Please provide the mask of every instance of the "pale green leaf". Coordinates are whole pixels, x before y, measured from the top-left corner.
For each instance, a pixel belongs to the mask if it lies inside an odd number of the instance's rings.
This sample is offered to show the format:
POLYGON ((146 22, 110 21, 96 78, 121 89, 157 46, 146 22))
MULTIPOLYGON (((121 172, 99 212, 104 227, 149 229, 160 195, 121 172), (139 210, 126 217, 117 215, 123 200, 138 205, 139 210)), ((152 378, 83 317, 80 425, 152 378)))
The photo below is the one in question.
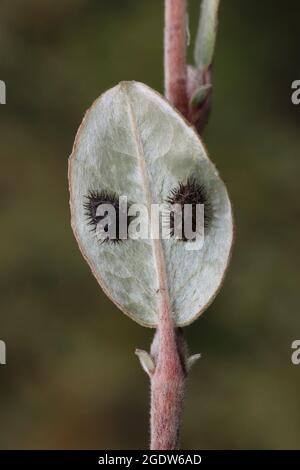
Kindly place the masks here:
POLYGON ((191 323, 205 309, 215 296, 222 282, 229 260, 233 235, 232 211, 226 189, 195 131, 165 99, 145 85, 135 82, 123 82, 117 86, 103 94, 88 111, 78 132, 69 164, 69 175, 71 198, 72 225, 80 248, 102 288, 116 305, 125 313, 141 324, 147 326, 157 326, 161 285, 157 274, 164 263, 174 320, 180 326, 191 323), (125 240, 117 244, 100 243, 88 227, 83 205, 89 190, 108 190, 127 197, 132 203, 145 203, 148 209, 152 203, 164 203, 172 189, 192 176, 205 186, 213 211, 212 221, 206 233, 203 249, 196 251, 186 250, 186 243, 172 238, 168 240, 125 240))
POLYGON ((201 11, 199 23, 198 31, 196 39, 194 57, 195 55, 195 62, 197 66, 202 69, 211 65, 213 57, 215 46, 217 32, 218 16, 218 12, 220 0, 202 0, 201 11))

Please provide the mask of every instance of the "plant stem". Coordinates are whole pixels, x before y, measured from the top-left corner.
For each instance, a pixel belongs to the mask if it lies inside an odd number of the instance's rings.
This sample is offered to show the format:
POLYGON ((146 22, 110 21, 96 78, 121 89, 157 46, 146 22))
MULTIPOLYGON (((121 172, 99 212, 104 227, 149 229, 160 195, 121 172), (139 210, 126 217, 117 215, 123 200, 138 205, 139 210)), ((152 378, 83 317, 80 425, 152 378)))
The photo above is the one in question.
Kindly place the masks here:
MULTIPOLYGON (((158 328, 151 349, 151 358, 155 362, 154 370, 150 373, 151 387, 151 450, 174 450, 178 445, 179 428, 185 390, 186 372, 184 353, 179 330, 174 326, 168 293, 168 286, 163 283, 161 291, 161 308, 158 328)), ((186 48, 187 26, 187 0, 165 0, 165 93, 167 98, 184 116, 188 116, 187 77, 186 48)))
POLYGON ((180 420, 182 412, 185 389, 186 375, 185 359, 184 354, 183 339, 179 330, 174 327, 170 312, 165 308, 161 316, 160 323, 152 344, 151 353, 155 361, 155 372, 150 376, 151 382, 151 450, 173 450, 177 448, 178 444, 180 420))
POLYGON ((165 60, 165 93, 168 100, 186 117, 188 113, 187 80, 187 67, 186 58, 187 36, 187 0, 165 0, 165 60))

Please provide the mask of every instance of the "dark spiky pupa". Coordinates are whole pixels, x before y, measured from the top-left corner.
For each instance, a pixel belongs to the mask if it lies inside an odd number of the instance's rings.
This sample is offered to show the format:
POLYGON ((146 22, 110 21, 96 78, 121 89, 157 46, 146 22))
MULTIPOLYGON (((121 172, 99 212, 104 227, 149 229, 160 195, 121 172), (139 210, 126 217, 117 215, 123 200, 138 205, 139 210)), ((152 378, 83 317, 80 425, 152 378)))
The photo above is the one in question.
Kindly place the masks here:
MULTIPOLYGON (((84 203, 85 215, 87 216, 88 224, 91 228, 91 231, 95 232, 98 224, 107 214, 100 216, 97 215, 97 210, 99 206, 105 204, 109 204, 113 206, 115 210, 116 214, 116 238, 112 239, 107 234, 107 237, 101 240, 101 243, 107 242, 114 243, 118 243, 124 240, 120 238, 119 227, 119 214, 120 216, 119 198, 116 193, 103 190, 99 191, 91 190, 85 198, 88 200, 84 203)), ((108 223, 104 228, 104 232, 108 232, 108 223)))
MULTIPOLYGON (((182 241, 188 241, 184 234, 184 213, 183 209, 185 204, 192 204, 192 230, 196 231, 196 204, 204 204, 204 227, 206 230, 209 226, 212 218, 212 207, 206 190, 203 184, 201 184, 193 177, 189 177, 186 183, 180 182, 178 186, 174 187, 170 192, 171 193, 167 199, 167 203, 171 205, 178 204, 182 207, 182 241)), ((170 211, 170 231, 171 236, 174 236, 175 230, 174 222, 175 223, 174 211, 170 211)))

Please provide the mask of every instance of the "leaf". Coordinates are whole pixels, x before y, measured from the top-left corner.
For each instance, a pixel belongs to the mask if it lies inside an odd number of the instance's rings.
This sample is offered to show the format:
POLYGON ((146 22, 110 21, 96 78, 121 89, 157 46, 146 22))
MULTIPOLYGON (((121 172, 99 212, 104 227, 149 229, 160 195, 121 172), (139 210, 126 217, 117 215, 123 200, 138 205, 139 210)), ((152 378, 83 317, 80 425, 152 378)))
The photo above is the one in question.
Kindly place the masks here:
POLYGON ((217 31, 218 16, 218 12, 220 0, 202 0, 201 11, 198 30, 196 39, 194 55, 196 66, 202 69, 211 65, 213 57, 215 46, 217 31))
POLYGON ((207 98, 211 90, 212 86, 211 84, 205 84, 207 85, 203 85, 199 86, 199 87, 194 94, 191 100, 191 104, 192 108, 199 108, 207 98))
POLYGON ((195 131, 165 99, 145 85, 135 82, 123 82, 98 98, 87 113, 78 132, 69 164, 70 203, 73 229, 82 253, 104 291, 121 310, 143 326, 157 327, 160 301, 164 291, 168 289, 174 320, 179 327, 193 322, 214 298, 222 282, 229 260, 233 235, 233 227, 231 207, 226 189, 195 131), (125 240, 119 243, 99 243, 87 223, 84 207, 85 196, 91 191, 112 191, 119 195, 124 195, 133 203, 144 203, 149 211, 151 203, 165 203, 173 188, 193 177, 204 187, 212 209, 212 220, 205 234, 204 246, 200 251, 187 250, 187 243, 173 239, 165 240, 125 240))
POLYGON ((151 377, 155 370, 155 363, 151 355, 147 352, 143 350, 137 349, 136 349, 135 353, 138 357, 142 366, 142 367, 147 374, 151 377))

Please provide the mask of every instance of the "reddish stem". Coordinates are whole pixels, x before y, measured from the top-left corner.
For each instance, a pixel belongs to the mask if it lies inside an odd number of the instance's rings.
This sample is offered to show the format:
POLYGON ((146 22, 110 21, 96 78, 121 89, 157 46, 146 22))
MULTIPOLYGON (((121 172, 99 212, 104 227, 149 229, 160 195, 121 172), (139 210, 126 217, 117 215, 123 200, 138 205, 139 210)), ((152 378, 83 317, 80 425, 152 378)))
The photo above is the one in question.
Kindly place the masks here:
MULTIPOLYGON (((151 353, 155 363, 155 369, 151 375, 151 450, 174 450, 178 445, 178 440, 180 420, 183 404, 186 374, 183 341, 180 337, 180 333, 173 323, 172 315, 166 282, 166 275, 163 271, 161 278, 161 309, 158 329, 151 348, 151 353)), ((187 0, 165 0, 165 92, 167 98, 184 116, 188 116, 187 75, 186 52, 187 0)))
POLYGON ((187 31, 187 0, 165 0, 165 93, 168 100, 186 117, 188 113, 187 80, 187 65, 186 61, 187 31))
POLYGON ((164 303, 158 330, 154 339, 151 352, 156 364, 155 372, 151 375, 151 450, 171 450, 176 449, 178 445, 179 429, 184 397, 186 376, 183 340, 179 330, 175 329, 168 306, 170 303, 164 303))

